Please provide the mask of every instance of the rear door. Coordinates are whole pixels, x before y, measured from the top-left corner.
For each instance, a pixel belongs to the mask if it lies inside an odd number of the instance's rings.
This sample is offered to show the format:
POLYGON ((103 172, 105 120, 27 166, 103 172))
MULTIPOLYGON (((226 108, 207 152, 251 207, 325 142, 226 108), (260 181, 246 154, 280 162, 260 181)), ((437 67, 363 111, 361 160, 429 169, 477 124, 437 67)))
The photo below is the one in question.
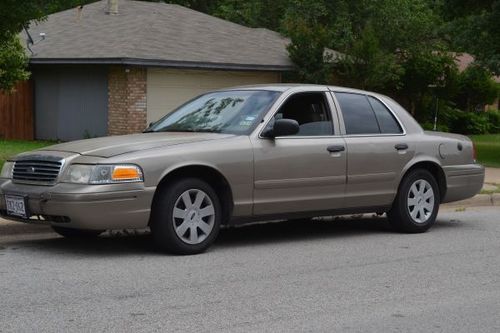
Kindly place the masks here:
POLYGON ((377 96, 346 92, 335 92, 334 96, 340 110, 339 115, 342 120, 341 128, 347 147, 347 179, 345 207, 377 207, 391 204, 398 188, 397 177, 403 168, 415 154, 415 148, 406 135, 404 128, 393 112, 377 96))
POLYGON ((333 101, 327 89, 315 90, 317 91, 298 92, 288 97, 269 121, 268 126, 277 118, 295 119, 301 125, 298 135, 279 137, 273 139, 263 138, 259 135, 251 138, 254 149, 254 215, 268 215, 295 212, 314 211, 323 211, 342 207, 346 176, 346 155, 344 139, 339 135, 338 117, 332 111, 333 101))

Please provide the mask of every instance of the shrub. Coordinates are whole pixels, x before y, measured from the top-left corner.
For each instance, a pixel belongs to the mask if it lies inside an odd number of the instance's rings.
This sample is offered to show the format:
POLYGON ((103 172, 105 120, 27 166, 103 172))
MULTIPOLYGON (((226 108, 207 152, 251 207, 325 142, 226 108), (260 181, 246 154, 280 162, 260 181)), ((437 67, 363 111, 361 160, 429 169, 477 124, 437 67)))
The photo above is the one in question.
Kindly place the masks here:
POLYGON ((457 113, 457 116, 452 124, 452 132, 470 135, 479 134, 485 134, 489 132, 489 123, 487 118, 484 114, 480 114, 471 112, 465 112, 461 111, 460 113, 457 113))
POLYGON ((477 106, 481 107, 486 104, 490 104, 499 96, 499 88, 497 83, 493 80, 492 75, 486 68, 474 63, 466 68, 459 76, 459 92, 455 102, 460 108, 469 111, 473 111, 477 106))
MULTIPOLYGON (((496 111, 484 112, 479 113, 462 111, 448 107, 443 107, 438 116, 438 131, 447 131, 469 135, 477 134, 500 133, 500 112, 496 111)), ((424 122, 421 126, 425 129, 432 129, 434 125, 430 122, 424 122)))
POLYGON ((495 111, 492 110, 485 113, 489 123, 489 133, 494 134, 499 134, 500 132, 500 111, 497 110, 495 111))
MULTIPOLYGON (((442 132, 449 132, 449 126, 448 128, 447 124, 439 123, 439 121, 436 127, 438 128, 435 130, 442 132)), ((434 128, 434 124, 430 122, 425 122, 420 124, 424 130, 433 130, 434 128)))

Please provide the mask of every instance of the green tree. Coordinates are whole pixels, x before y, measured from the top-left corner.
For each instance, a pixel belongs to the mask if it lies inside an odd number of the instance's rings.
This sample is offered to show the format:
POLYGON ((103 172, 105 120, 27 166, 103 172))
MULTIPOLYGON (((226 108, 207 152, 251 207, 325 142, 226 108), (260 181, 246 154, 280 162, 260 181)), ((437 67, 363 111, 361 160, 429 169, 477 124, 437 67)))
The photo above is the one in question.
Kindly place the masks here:
POLYGON ((260 1, 249 1, 229 0, 224 1, 220 1, 214 9, 213 12, 214 15, 227 20, 240 24, 251 27, 255 27, 259 26, 258 20, 259 16, 260 8, 260 1))
POLYGON ((303 19, 297 19, 287 25, 288 32, 291 42, 287 47, 290 58, 295 66, 295 72, 291 74, 291 79, 295 81, 307 83, 324 84, 329 82, 332 74, 331 68, 333 59, 332 56, 325 52, 327 33, 326 28, 319 26, 311 27, 303 19))
POLYGON ((421 119, 426 115, 421 113, 425 110, 425 103, 428 98, 432 96, 437 96, 443 99, 447 98, 447 92, 451 93, 456 85, 457 74, 458 70, 453 58, 448 52, 442 52, 427 50, 420 51, 412 50, 414 51, 403 55, 404 59, 402 63, 404 70, 404 74, 401 79, 403 84, 398 94, 402 102, 408 107, 410 112, 421 119))
POLYGON ((447 24, 443 25, 441 29, 445 36, 450 40, 455 51, 460 51, 469 53, 475 56, 476 60, 481 64, 485 66, 496 75, 500 75, 500 0, 480 0, 476 1, 468 0, 444 0, 442 12, 442 16, 447 20, 447 24))
POLYGON ((67 9, 92 2, 93 0, 1 0, 0 4, 0 90, 11 90, 17 81, 24 80, 30 77, 27 68, 28 58, 21 44, 20 40, 17 36, 25 27, 28 28, 31 23, 44 19, 47 14, 67 9))
POLYGON ((26 69, 27 62, 27 58, 17 36, 24 26, 27 26, 32 19, 41 19, 43 14, 40 8, 40 1, 32 0, 21 1, 11 0, 2 0, 0 3, 0 11, 1 15, 0 20, 0 89, 8 90, 12 89, 15 83, 20 80, 25 80, 30 76, 26 69))
POLYGON ((338 83, 363 89, 383 91, 396 91, 401 85, 400 79, 404 72, 402 67, 398 62, 396 56, 380 47, 380 42, 374 31, 372 25, 368 24, 350 49, 348 54, 342 55, 335 63, 335 79, 338 83))
POLYGON ((295 72, 291 75, 291 80, 308 83, 324 84, 330 81, 332 73, 332 61, 334 60, 332 54, 325 52, 330 43, 329 37, 329 32, 327 26, 323 23, 328 13, 327 9, 323 1, 296 0, 291 2, 282 24, 282 28, 285 33, 290 39, 290 43, 287 47, 290 58, 295 66, 295 72))
POLYGON ((2 0, 0 3, 0 42, 10 41, 13 35, 18 34, 23 28, 25 26, 29 25, 29 22, 34 19, 39 19, 43 18, 44 14, 42 9, 43 5, 43 1, 31 0, 25 0, 21 1, 15 0, 2 0))
POLYGON ((477 108, 482 108, 484 105, 493 103, 499 95, 499 88, 497 83, 492 78, 491 72, 478 64, 472 64, 463 71, 459 76, 459 90, 456 99, 457 105, 462 109, 469 111, 473 111, 477 108))
POLYGON ((451 56, 447 52, 447 43, 438 33, 443 20, 430 0, 362 0, 354 2, 346 2, 335 7, 337 15, 329 15, 338 21, 330 25, 333 29, 341 24, 345 26, 343 35, 332 33, 334 42, 345 55, 336 63, 335 70, 336 83, 364 89, 380 91, 396 97, 407 106, 414 115, 418 114, 429 97, 438 94, 442 95, 446 92, 452 92, 455 84, 457 68, 451 56), (428 85, 438 85, 438 89, 431 89, 428 85))
POLYGON ((18 37, 13 34, 10 39, 4 37, 0 51, 0 89, 10 90, 17 81, 29 79, 29 73, 26 69, 28 58, 25 54, 18 37))

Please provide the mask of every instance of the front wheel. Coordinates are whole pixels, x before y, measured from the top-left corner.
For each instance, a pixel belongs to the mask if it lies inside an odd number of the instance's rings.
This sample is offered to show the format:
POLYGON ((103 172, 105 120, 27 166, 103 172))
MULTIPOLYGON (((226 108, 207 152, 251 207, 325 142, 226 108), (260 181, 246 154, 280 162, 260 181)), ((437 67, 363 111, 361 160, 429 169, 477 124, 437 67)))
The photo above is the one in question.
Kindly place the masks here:
POLYGON ((389 222, 394 229, 398 231, 412 233, 419 233, 427 231, 435 222, 439 208, 440 200, 440 196, 438 184, 434 177, 429 171, 422 169, 416 169, 407 174, 401 183, 395 200, 392 208, 388 213, 389 222))
POLYGON ((196 254, 205 251, 213 242, 217 236, 220 228, 222 211, 219 198, 213 188, 205 182, 196 178, 186 178, 164 186, 156 196, 152 211, 151 229, 154 240, 158 248, 167 252, 178 254, 196 254))

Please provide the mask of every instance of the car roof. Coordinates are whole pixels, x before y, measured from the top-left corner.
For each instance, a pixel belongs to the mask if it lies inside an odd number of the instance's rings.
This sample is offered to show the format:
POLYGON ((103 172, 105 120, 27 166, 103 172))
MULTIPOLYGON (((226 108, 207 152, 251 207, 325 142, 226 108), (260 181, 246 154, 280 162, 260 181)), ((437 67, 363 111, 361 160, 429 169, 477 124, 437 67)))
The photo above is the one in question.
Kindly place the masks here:
POLYGON ((297 84, 293 84, 293 83, 288 84, 282 83, 284 84, 263 84, 247 85, 228 87, 216 90, 218 91, 237 90, 263 90, 276 91, 283 92, 293 88, 305 86, 316 87, 322 87, 319 85, 297 84))
POLYGON ((265 84, 245 85, 225 88, 216 90, 217 91, 240 90, 266 90, 273 91, 284 92, 291 89, 300 88, 327 88, 333 91, 356 93, 368 94, 380 96, 384 96, 374 92, 351 88, 345 87, 336 86, 328 85, 306 84, 292 83, 280 83, 278 84, 265 84))

